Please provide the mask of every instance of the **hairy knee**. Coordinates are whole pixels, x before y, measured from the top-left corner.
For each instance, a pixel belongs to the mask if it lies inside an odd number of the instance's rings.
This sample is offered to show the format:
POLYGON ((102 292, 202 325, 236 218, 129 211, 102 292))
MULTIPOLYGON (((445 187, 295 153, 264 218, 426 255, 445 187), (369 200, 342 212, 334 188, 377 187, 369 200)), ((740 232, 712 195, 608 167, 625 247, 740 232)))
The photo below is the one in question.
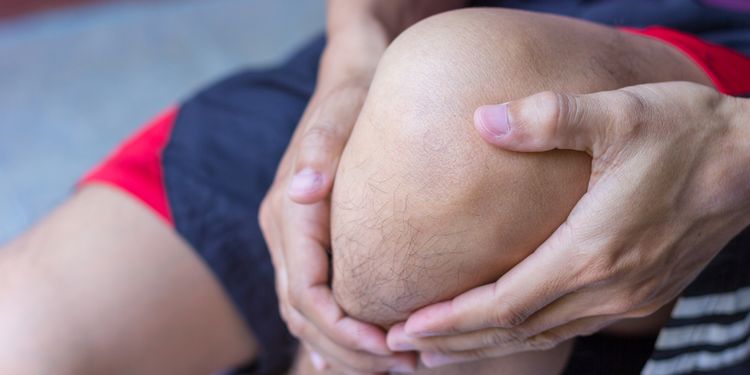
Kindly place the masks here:
POLYGON ((536 248, 563 220, 586 189, 591 159, 583 153, 558 151, 528 155, 502 151, 484 143, 473 129, 473 111, 480 105, 503 102, 546 90, 584 93, 664 80, 705 80, 684 56, 662 44, 602 26, 558 16, 494 9, 465 9, 428 18, 407 30, 392 43, 381 61, 360 116, 342 157, 332 197, 333 285, 335 296, 348 313, 361 319, 385 325, 398 321, 418 307, 451 297, 477 285, 492 281, 536 248))
MULTIPOLYGON (((362 112, 341 160, 332 200, 333 289, 339 302, 351 316, 386 326, 403 319, 412 311, 424 305, 454 296, 474 286, 489 282, 523 258, 560 224, 586 186, 589 160, 584 154, 560 151, 534 155, 504 152, 485 144, 473 130, 473 111, 479 105, 507 99, 518 91, 508 80, 507 73, 524 71, 523 64, 483 47, 476 35, 485 33, 480 25, 471 25, 472 30, 462 30, 477 13, 473 11, 460 11, 423 22, 399 38, 388 51, 379 68, 362 112), (449 31, 442 30, 444 21, 455 24, 449 31)), ((520 38, 509 43, 506 52, 517 49, 520 55, 526 54, 528 40, 520 38)))

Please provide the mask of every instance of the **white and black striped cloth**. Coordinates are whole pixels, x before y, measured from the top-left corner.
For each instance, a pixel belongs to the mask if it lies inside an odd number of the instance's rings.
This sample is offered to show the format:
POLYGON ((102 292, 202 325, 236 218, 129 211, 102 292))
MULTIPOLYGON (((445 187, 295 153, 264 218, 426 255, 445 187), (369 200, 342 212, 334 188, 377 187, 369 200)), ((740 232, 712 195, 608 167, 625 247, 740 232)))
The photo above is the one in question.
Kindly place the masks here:
POLYGON ((642 370, 643 375, 698 374, 736 375, 750 375, 750 229, 746 230, 728 244, 717 257, 685 291, 678 301, 672 313, 671 319, 660 332, 655 345, 653 354, 642 370))

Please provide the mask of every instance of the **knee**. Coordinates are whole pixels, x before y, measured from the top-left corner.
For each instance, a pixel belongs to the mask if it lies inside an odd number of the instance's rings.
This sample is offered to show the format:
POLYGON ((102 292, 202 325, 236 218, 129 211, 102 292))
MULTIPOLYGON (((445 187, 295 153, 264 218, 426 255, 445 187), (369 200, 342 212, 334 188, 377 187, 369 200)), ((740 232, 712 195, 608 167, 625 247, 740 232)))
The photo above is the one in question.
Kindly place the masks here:
MULTIPOLYGON (((585 155, 561 151, 535 155, 507 153, 485 144, 473 130, 472 120, 474 108, 482 104, 505 101, 520 92, 542 86, 535 74, 534 37, 518 32, 504 34, 501 48, 487 40, 498 40, 481 11, 468 10, 448 13, 422 22, 399 37, 388 50, 379 67, 364 107, 340 163, 332 200, 333 289, 339 303, 352 316, 386 326, 403 319, 412 311, 426 304, 454 296, 474 286, 489 282, 523 258, 560 224, 586 187, 589 160, 585 155)), ((493 17, 491 26, 497 30, 499 20, 493 17)))

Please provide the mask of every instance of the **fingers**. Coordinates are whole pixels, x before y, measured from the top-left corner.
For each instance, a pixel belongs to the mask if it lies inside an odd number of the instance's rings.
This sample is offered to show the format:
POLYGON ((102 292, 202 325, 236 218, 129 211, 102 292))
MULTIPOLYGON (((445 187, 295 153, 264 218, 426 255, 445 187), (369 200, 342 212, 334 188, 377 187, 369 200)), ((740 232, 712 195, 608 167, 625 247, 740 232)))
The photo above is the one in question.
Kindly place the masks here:
POLYGON ((320 219, 320 210, 326 209, 324 202, 313 205, 294 205, 289 213, 291 227, 295 231, 286 231, 284 238, 284 259, 286 266, 280 268, 288 280, 279 280, 279 285, 287 287, 279 293, 286 296, 284 314, 291 331, 318 352, 324 359, 332 364, 359 371, 388 371, 394 369, 404 372, 416 366, 414 355, 409 353, 393 354, 387 347, 384 334, 380 328, 356 320, 346 316, 336 302, 328 285, 328 255, 324 246, 327 239, 321 238, 322 233, 327 233, 327 224, 315 219, 320 219))
POLYGON ((305 318, 292 309, 289 313, 289 323, 295 334, 311 349, 311 353, 318 353, 322 362, 318 364, 324 368, 330 365, 337 368, 345 369, 349 372, 366 373, 395 371, 404 372, 412 372, 416 367, 415 359, 408 353, 385 356, 379 356, 355 350, 336 344, 323 334, 313 325, 305 324, 305 318))
POLYGON ((412 314, 405 323, 405 331, 411 336, 432 336, 466 332, 489 328, 512 328, 523 324, 527 318, 543 307, 574 290, 579 286, 576 277, 575 267, 571 267, 568 247, 571 243, 566 230, 567 226, 563 224, 552 236, 533 253, 500 278, 496 283, 475 288, 449 301, 425 307, 412 314))
POLYGON ((362 105, 365 95, 365 90, 357 86, 342 86, 332 91, 317 106, 304 126, 304 132, 300 141, 294 169, 294 176, 289 184, 288 191, 289 197, 297 203, 311 203, 319 201, 328 195, 331 189, 340 156, 351 132, 362 105))
POLYGON ((357 321, 346 316, 336 302, 328 285, 328 255, 322 244, 311 234, 306 233, 309 229, 302 219, 310 211, 318 208, 317 206, 299 206, 295 212, 300 222, 285 240, 286 262, 286 269, 289 280, 289 297, 291 306, 302 314, 325 335, 341 345, 359 350, 385 355, 391 354, 386 345, 383 332, 377 327, 357 321))
MULTIPOLYGON (((393 350, 448 353, 478 350, 483 348, 500 347, 510 350, 527 348, 525 343, 528 339, 541 333, 557 328, 584 317, 601 315, 602 310, 590 302, 596 299, 598 293, 571 293, 547 306, 532 316, 519 326, 511 328, 488 328, 454 335, 419 337, 410 336, 404 331, 403 324, 397 325, 391 328, 388 333, 387 340, 389 347, 393 350)), ((579 332, 579 334, 586 334, 586 332, 579 332)))
POLYGON ((280 291, 292 301, 281 301, 286 304, 286 308, 282 307, 284 317, 292 333, 318 353, 323 363, 363 373, 394 371, 409 372, 416 367, 414 356, 408 353, 392 354, 385 345, 382 332, 377 328, 346 317, 334 301, 329 289, 323 285, 300 287, 299 280, 304 278, 297 278, 286 272, 284 276, 288 277, 289 285, 281 280, 280 286, 288 289, 280 291))
POLYGON ((521 99, 497 105, 484 106, 477 109, 474 117, 476 129, 487 142, 512 151, 531 152, 546 151, 554 149, 566 149, 583 151, 594 154, 597 149, 608 142, 607 137, 628 132, 618 128, 637 125, 637 119, 645 109, 642 100, 630 90, 615 90, 583 95, 554 92, 543 92, 521 99))
POLYGON ((447 353, 443 352, 425 352, 421 354, 420 359, 426 366, 432 368, 457 363, 473 361, 481 359, 499 357, 525 351, 532 351, 549 350, 554 348, 564 342, 577 336, 596 332, 611 322, 613 318, 606 316, 596 316, 592 317, 579 319, 551 330, 541 333, 515 345, 505 345, 481 348, 483 349, 447 353))

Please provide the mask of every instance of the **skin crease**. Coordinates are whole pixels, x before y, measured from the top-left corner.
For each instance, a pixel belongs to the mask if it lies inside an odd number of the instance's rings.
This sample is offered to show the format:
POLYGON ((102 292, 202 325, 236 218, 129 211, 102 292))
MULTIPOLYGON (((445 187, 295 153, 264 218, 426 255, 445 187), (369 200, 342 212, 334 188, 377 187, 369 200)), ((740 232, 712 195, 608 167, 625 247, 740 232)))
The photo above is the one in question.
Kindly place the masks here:
MULTIPOLYGON (((702 72, 678 52, 655 41, 567 18, 504 10, 474 9, 450 12, 423 21, 400 36, 387 51, 379 67, 362 112, 342 156, 332 198, 333 290, 338 302, 350 316, 387 327, 406 318, 410 312, 427 304, 450 298, 473 287, 490 282, 526 256, 551 234, 586 190, 591 159, 584 153, 561 151, 533 154, 516 154, 491 147, 473 132, 472 117, 475 108, 485 103, 501 102, 549 89, 571 92, 595 92, 645 82, 688 80, 709 84, 702 72)), ((654 332, 668 315, 661 311, 658 318, 631 325, 654 332)), ((643 333, 622 327, 620 333, 643 333)))

